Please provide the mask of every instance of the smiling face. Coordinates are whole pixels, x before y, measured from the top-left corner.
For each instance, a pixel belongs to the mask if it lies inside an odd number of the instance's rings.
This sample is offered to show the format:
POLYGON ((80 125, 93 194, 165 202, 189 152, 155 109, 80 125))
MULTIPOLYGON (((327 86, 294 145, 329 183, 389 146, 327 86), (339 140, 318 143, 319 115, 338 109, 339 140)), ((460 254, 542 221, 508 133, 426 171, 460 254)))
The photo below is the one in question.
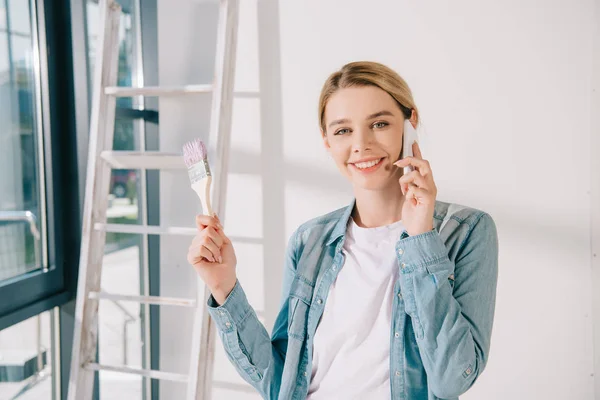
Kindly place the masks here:
POLYGON ((382 190, 392 185, 398 185, 398 180, 402 173, 401 169, 392 164, 400 158, 402 147, 404 117, 396 101, 386 91, 374 86, 354 86, 337 90, 330 98, 325 108, 324 123, 326 131, 323 135, 324 144, 342 174, 350 180, 354 187, 369 190, 382 190))

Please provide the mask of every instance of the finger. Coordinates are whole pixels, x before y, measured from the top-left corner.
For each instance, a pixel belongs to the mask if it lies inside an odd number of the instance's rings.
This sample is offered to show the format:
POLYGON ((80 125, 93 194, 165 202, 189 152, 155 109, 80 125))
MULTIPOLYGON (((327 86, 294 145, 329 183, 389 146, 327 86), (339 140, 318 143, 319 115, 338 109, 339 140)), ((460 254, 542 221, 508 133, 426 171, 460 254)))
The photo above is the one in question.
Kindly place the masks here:
POLYGON ((200 258, 190 261, 188 260, 189 262, 192 266, 200 268, 200 269, 212 267, 214 264, 214 262, 207 260, 204 258, 200 258))
POLYGON ((222 241, 222 243, 220 246, 227 244, 231 244, 231 240, 228 238, 224 232, 225 231, 221 228, 222 229, 216 229, 216 232, 220 237, 222 241))
POLYGON ((188 261, 193 265, 194 265, 201 261, 206 260, 211 263, 216 262, 216 260, 211 252, 205 246, 201 245, 197 245, 190 248, 188 252, 188 261))
POLYGON ((200 214, 196 216, 196 224, 199 230, 202 230, 209 226, 222 229, 221 225, 214 217, 200 214))
POLYGON ((409 188, 406 195, 406 199, 414 199, 418 205, 418 203, 427 203, 427 200, 430 195, 429 191, 425 189, 416 187, 417 186, 414 186, 409 188))
POLYGON ((196 249, 196 255, 197 253, 196 259, 198 259, 203 260, 203 259, 213 263, 217 262, 217 258, 215 256, 206 245, 202 245, 196 249))
POLYGON ((422 187, 427 185, 427 178, 426 178, 418 171, 412 171, 407 174, 400 177, 400 183, 408 183, 412 182, 416 185, 422 187))
POLYGON ((419 171, 413 171, 405 175, 403 175, 399 180, 400 184, 402 185, 406 185, 410 183, 412 183, 417 186, 421 187, 426 188, 430 185, 428 185, 428 180, 424 177, 421 175, 419 171))
POLYGON ((214 261, 211 254, 206 249, 202 250, 204 248, 200 246, 191 246, 188 251, 187 258, 188 263, 192 265, 196 265, 204 263, 213 263, 214 261), (205 256, 202 252, 206 252, 205 256))
POLYGON ((221 255, 220 249, 210 238, 206 238, 204 242, 203 242, 201 246, 209 251, 212 258, 216 261, 220 259, 221 255))
POLYGON ((203 232, 202 234, 211 239, 218 248, 219 248, 223 245, 224 241, 223 237, 222 236, 217 229, 211 227, 207 227, 203 232))
POLYGON ((410 165, 414 167, 424 176, 431 173, 431 169, 428 161, 414 157, 406 157, 394 163, 396 166, 401 168, 410 165))
POLYGON ((419 145, 417 141, 414 141, 412 147, 414 156, 419 159, 423 159, 421 150, 419 145))
POLYGON ((403 194, 406 196, 407 193, 410 188, 414 187, 416 188, 417 186, 412 183, 408 183, 406 184, 401 184, 401 189, 403 194))

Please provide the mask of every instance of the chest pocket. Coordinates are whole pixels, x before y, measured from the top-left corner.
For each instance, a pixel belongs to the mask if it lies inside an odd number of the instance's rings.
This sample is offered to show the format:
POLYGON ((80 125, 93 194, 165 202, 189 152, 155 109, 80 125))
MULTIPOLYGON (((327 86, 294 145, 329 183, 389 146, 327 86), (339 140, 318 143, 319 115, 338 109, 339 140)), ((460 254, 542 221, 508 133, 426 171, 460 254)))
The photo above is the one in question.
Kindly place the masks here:
POLYGON ((313 285, 308 282, 305 278, 298 274, 293 281, 288 299, 288 337, 300 340, 304 340, 306 334, 308 318, 308 313, 311 303, 313 291, 313 285))

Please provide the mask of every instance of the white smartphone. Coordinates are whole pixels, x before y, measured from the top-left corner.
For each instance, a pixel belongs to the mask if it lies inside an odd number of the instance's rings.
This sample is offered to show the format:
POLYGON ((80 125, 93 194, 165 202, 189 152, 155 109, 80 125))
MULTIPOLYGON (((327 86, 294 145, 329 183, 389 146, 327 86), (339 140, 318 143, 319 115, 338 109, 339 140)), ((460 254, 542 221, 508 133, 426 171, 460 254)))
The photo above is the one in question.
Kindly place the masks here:
MULTIPOLYGON (((410 119, 405 119, 404 127, 403 140, 403 146, 401 154, 401 159, 404 159, 406 157, 413 156, 413 152, 412 147, 414 141, 418 141, 418 136, 416 131, 409 120, 410 119)), ((415 169, 411 166, 405 166, 404 169, 404 176, 415 169)))

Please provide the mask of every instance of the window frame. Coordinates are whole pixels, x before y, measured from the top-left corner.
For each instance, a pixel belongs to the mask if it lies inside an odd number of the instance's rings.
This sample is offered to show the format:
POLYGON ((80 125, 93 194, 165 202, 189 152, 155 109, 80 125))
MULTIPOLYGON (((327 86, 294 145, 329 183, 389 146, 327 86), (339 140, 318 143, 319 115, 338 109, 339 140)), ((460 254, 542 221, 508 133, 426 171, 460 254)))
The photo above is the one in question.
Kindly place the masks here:
POLYGON ((47 266, 49 270, 37 270, 0 282, 0 330, 72 300, 75 296, 81 231, 79 194, 80 190, 77 145, 74 111, 74 89, 71 38, 71 27, 69 2, 52 2, 44 0, 30 0, 34 54, 38 61, 34 71, 36 91, 35 102, 38 133, 43 139, 43 147, 37 150, 42 153, 43 167, 39 176, 40 202, 46 202, 39 217, 42 233, 42 249, 46 249, 42 256, 42 267, 47 266))

